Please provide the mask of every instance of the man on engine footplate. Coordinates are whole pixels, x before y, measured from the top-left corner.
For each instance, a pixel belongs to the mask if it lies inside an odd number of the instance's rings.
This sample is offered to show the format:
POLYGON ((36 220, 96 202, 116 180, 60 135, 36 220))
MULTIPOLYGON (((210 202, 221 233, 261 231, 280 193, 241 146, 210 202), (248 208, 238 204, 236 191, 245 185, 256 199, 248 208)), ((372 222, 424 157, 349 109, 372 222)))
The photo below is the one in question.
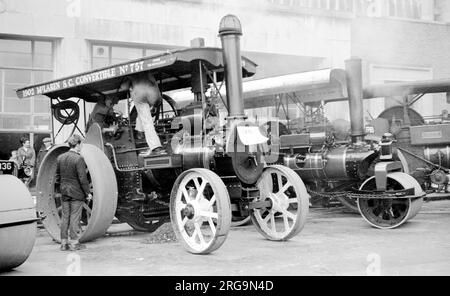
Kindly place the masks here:
POLYGON ((158 87, 157 82, 153 75, 149 73, 142 73, 132 77, 125 87, 129 88, 130 95, 136 108, 138 115, 136 122, 136 130, 144 132, 147 144, 148 144, 149 150, 140 154, 140 156, 146 157, 147 156, 156 156, 166 153, 162 148, 159 136, 156 132, 151 112, 151 108, 161 99, 161 93, 158 87))

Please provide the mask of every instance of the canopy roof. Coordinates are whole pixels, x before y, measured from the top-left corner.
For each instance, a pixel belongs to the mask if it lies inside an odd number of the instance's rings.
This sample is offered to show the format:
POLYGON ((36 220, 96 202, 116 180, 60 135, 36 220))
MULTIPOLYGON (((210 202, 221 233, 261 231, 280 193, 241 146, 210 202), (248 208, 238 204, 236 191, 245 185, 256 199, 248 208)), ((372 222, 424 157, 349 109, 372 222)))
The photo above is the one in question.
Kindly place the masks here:
POLYGON ((422 94, 437 93, 450 92, 450 79, 439 79, 435 80, 416 81, 408 82, 403 82, 384 84, 376 85, 372 85, 364 88, 364 98, 366 99, 382 97, 399 96, 422 94))
MULTIPOLYGON (((224 77, 223 73, 224 69, 222 53, 222 49, 218 48, 189 48, 142 58, 119 64, 106 67, 59 79, 23 88, 16 91, 18 98, 25 98, 40 95, 45 95, 54 99, 58 98, 64 100, 74 97, 79 98, 88 102, 97 102, 100 97, 104 95, 115 97, 120 100, 126 98, 126 91, 119 91, 121 83, 129 76, 144 72, 151 72, 159 82, 159 86, 162 92, 191 87, 191 74, 198 65, 195 61, 202 61, 209 70, 213 70, 217 72, 217 81, 222 81, 224 77)), ((255 74, 257 65, 249 59, 242 57, 242 67, 243 77, 249 77, 255 74)), ((208 78, 208 83, 213 82, 208 78)))
POLYGON ((243 88, 245 104, 246 108, 266 107, 274 105, 274 96, 284 94, 295 93, 296 99, 303 103, 308 103, 324 101, 335 101, 344 100, 348 97, 345 71, 340 69, 325 69, 313 71, 304 72, 244 82, 243 88))

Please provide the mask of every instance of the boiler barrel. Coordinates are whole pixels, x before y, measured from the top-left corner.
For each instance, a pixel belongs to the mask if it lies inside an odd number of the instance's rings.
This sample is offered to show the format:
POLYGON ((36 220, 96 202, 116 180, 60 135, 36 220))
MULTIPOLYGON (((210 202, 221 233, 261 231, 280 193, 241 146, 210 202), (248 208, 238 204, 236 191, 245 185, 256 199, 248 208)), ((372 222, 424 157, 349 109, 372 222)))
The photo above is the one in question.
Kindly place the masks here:
POLYGON ((307 153, 305 156, 300 154, 288 156, 284 158, 284 165, 296 171, 303 180, 308 181, 322 180, 325 181, 340 181, 364 179, 367 175, 371 163, 377 154, 370 150, 362 150, 345 147, 339 147, 323 153, 307 153))
POLYGON ((13 176, 9 175, 0 175, 0 189, 3 191, 0 194, 0 271, 4 271, 12 269, 24 263, 30 254, 34 245, 36 237, 37 227, 36 210, 31 195, 26 187, 20 180, 13 176))

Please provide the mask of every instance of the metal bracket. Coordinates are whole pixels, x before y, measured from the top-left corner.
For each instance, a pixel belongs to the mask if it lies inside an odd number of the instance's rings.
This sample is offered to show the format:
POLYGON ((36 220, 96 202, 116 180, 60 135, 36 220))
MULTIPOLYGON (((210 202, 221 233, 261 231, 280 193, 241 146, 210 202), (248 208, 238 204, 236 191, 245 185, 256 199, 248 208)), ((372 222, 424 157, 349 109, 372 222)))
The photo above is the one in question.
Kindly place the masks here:
POLYGON ((392 161, 388 162, 380 162, 375 165, 375 176, 377 191, 386 191, 387 189, 387 175, 392 172, 396 172, 404 170, 403 169, 401 162, 397 161, 392 161))

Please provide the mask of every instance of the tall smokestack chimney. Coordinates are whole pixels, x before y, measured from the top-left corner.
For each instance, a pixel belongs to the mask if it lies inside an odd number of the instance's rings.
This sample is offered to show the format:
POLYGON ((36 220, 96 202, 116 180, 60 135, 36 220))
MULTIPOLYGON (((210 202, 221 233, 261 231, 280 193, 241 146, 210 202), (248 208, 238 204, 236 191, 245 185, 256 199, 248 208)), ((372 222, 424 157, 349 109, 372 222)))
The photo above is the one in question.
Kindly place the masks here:
POLYGON ((347 84, 349 100, 349 106, 351 126, 351 131, 352 143, 356 144, 364 141, 365 132, 364 127, 363 102, 362 63, 361 59, 357 58, 352 58, 345 61, 345 65, 347 78, 347 84))
POLYGON ((221 39, 223 52, 223 57, 226 76, 225 77, 226 83, 227 99, 228 111, 229 109, 228 119, 234 120, 235 119, 245 119, 243 98, 242 69, 240 39, 242 35, 242 28, 239 19, 233 15, 227 15, 221 19, 219 30, 219 35, 221 39))

